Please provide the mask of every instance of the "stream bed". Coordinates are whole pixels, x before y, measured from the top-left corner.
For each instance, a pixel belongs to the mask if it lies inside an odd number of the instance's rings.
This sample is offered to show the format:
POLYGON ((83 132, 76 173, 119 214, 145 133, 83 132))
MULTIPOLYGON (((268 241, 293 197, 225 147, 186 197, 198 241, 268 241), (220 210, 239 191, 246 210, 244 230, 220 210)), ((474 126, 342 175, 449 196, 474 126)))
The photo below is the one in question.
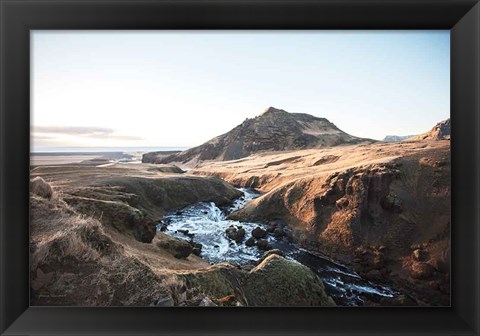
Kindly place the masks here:
MULTIPOLYGON (((241 188, 244 195, 236 200, 231 207, 222 210, 213 203, 207 202, 201 202, 167 214, 158 226, 158 230, 163 229, 165 233, 175 237, 202 244, 201 257, 211 263, 227 262, 236 263, 242 265, 256 262, 261 258, 264 252, 256 246, 246 246, 245 242, 251 235, 252 230, 257 227, 266 228, 262 223, 240 222, 227 219, 228 214, 243 207, 246 203, 261 195, 253 190, 241 188), (246 235, 242 242, 236 243, 228 238, 225 231, 232 225, 236 227, 245 229, 246 235)), ((272 248, 281 250, 287 259, 294 260, 308 267, 322 279, 327 292, 339 306, 362 306, 366 301, 379 302, 385 298, 393 298, 400 293, 388 287, 365 280, 348 268, 329 259, 310 252, 297 246, 285 237, 277 238, 270 234, 265 238, 272 248)))

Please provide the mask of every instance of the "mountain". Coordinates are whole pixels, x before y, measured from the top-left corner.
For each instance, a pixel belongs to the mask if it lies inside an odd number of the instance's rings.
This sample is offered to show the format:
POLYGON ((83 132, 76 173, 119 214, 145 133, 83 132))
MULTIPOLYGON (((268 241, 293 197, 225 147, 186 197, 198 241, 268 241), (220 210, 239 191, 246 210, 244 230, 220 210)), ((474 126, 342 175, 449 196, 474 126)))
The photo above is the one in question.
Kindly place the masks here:
POLYGON ((386 142, 398 142, 414 137, 415 135, 400 136, 396 135, 388 135, 381 141, 386 142))
POLYGON ((448 119, 440 122, 435 125, 430 131, 408 139, 410 141, 433 140, 448 140, 450 139, 451 129, 451 122, 449 117, 448 119))
POLYGON ((238 159, 263 151, 280 151, 327 147, 348 144, 354 144, 366 142, 371 143, 375 140, 359 138, 345 133, 325 118, 319 118, 308 114, 298 113, 290 113, 270 106, 260 115, 254 118, 248 119, 225 134, 216 137, 201 145, 167 157, 156 157, 148 154, 144 156, 142 161, 148 163, 167 163, 172 162, 193 163, 206 160, 224 161, 238 159))

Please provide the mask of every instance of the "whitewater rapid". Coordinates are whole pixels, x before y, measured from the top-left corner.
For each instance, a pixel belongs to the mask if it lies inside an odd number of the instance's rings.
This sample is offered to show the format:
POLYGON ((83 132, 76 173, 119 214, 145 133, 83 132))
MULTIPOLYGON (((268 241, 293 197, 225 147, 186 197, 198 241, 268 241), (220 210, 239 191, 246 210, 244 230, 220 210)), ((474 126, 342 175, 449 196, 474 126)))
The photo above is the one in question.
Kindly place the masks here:
MULTIPOLYGON (((227 262, 242 264, 253 264, 261 258, 264 252, 255 246, 249 247, 243 243, 251 236, 251 231, 257 227, 265 228, 264 224, 251 222, 241 222, 227 219, 228 214, 243 207, 250 201, 261 194, 252 189, 240 188, 244 195, 233 202, 232 207, 221 209, 212 202, 201 202, 167 214, 158 226, 159 231, 163 226, 166 234, 186 240, 192 240, 196 243, 202 244, 201 257, 212 263, 227 262), (246 233, 243 242, 237 243, 227 238, 226 229, 232 225, 236 227, 245 229, 246 233)), ((352 306, 362 305, 366 300, 373 301, 378 301, 386 297, 391 298, 400 293, 388 287, 367 281, 348 268, 324 257, 313 254, 306 250, 298 247, 286 238, 276 238, 269 234, 266 239, 272 247, 283 251, 287 259, 294 260, 308 267, 318 275, 323 280, 327 293, 333 297, 337 304, 352 306)))

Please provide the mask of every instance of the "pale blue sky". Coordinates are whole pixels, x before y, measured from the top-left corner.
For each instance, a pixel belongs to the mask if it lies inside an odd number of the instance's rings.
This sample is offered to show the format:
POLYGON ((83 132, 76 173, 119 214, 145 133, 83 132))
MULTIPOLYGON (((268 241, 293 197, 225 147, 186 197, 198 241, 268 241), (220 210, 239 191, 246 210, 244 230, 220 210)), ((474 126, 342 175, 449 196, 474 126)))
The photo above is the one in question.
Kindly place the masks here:
POLYGON ((255 117, 270 105, 291 112, 306 113, 327 118, 349 134, 381 140, 387 134, 403 135, 423 133, 450 115, 450 31, 219 31, 215 32, 169 31, 88 31, 32 31, 32 103, 33 147, 40 148, 67 146, 194 146, 228 131, 248 117, 255 117))

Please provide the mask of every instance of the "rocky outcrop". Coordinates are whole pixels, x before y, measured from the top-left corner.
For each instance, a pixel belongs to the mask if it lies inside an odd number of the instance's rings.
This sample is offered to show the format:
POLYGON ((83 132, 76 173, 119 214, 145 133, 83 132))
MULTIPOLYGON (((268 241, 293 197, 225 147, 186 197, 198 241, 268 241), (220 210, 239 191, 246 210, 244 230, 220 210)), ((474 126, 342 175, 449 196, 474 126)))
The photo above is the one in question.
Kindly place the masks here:
POLYGON ((218 178, 208 178, 185 176, 180 177, 162 178, 127 177, 94 180, 87 186, 68 190, 62 198, 70 205, 82 213, 99 219, 105 224, 127 234, 133 234, 136 239, 142 242, 151 242, 156 232, 156 225, 165 212, 184 207, 188 205, 203 201, 216 203, 218 205, 225 205, 243 194, 218 178))
POLYGON ((155 237, 152 242, 155 245, 167 251, 172 254, 175 258, 184 259, 188 257, 193 251, 192 245, 188 242, 182 239, 177 238, 161 233, 157 233, 155 237))
MULTIPOLYGON (((358 138, 343 132, 327 119, 315 117, 311 115, 299 113, 289 113, 283 110, 270 107, 261 115, 251 119, 247 119, 241 124, 230 131, 211 140, 201 145, 176 154, 148 161, 158 163, 180 162, 186 164, 209 160, 223 161, 243 158, 257 152, 268 151, 280 151, 333 146, 366 142, 373 142, 373 140, 358 138)), ((154 157, 154 154, 148 153, 145 157, 154 157)))
POLYGON ((412 137, 406 140, 412 141, 435 140, 448 140, 450 139, 451 131, 451 122, 449 117, 447 120, 442 121, 438 123, 429 131, 420 135, 412 137))
POLYGON ((174 165, 165 165, 159 164, 153 167, 150 167, 146 170, 148 171, 162 173, 182 174, 186 172, 174 165))
POLYGON ((159 163, 161 159, 171 155, 172 155, 182 152, 180 151, 154 151, 156 152, 151 152, 143 154, 142 157, 142 163, 159 163))
MULTIPOLYGON (((445 291, 438 292, 447 287, 446 276, 437 271, 433 265, 445 264, 436 260, 444 259, 439 253, 439 245, 449 247, 450 213, 450 152, 448 146, 408 155, 386 163, 354 167, 324 175, 300 178, 275 188, 249 203, 242 209, 230 214, 229 218, 247 221, 260 221, 267 224, 278 221, 286 222, 292 230, 294 240, 305 247, 326 254, 334 259, 350 265, 363 276, 374 281, 384 282, 399 281, 399 288, 405 288, 421 302, 440 304, 448 302, 445 291), (412 252, 411 245, 424 244, 423 251, 412 252), (437 288, 427 296, 426 282, 437 288)), ((449 267, 436 266, 443 270, 449 267)))
POLYGON ((249 272, 246 278, 245 283, 244 294, 249 306, 334 306, 335 304, 331 298, 325 293, 323 284, 319 278, 308 268, 294 261, 288 260, 276 254, 271 254, 264 259, 259 265, 249 272))
POLYGON ((322 281, 308 268, 294 261, 288 260, 277 254, 267 255, 259 265, 248 272, 226 263, 212 266, 207 269, 184 275, 189 289, 189 297, 196 298, 199 294, 203 295, 198 304, 203 300, 205 295, 218 305, 227 306, 237 305, 256 306, 335 306, 334 301, 325 293, 322 281))

